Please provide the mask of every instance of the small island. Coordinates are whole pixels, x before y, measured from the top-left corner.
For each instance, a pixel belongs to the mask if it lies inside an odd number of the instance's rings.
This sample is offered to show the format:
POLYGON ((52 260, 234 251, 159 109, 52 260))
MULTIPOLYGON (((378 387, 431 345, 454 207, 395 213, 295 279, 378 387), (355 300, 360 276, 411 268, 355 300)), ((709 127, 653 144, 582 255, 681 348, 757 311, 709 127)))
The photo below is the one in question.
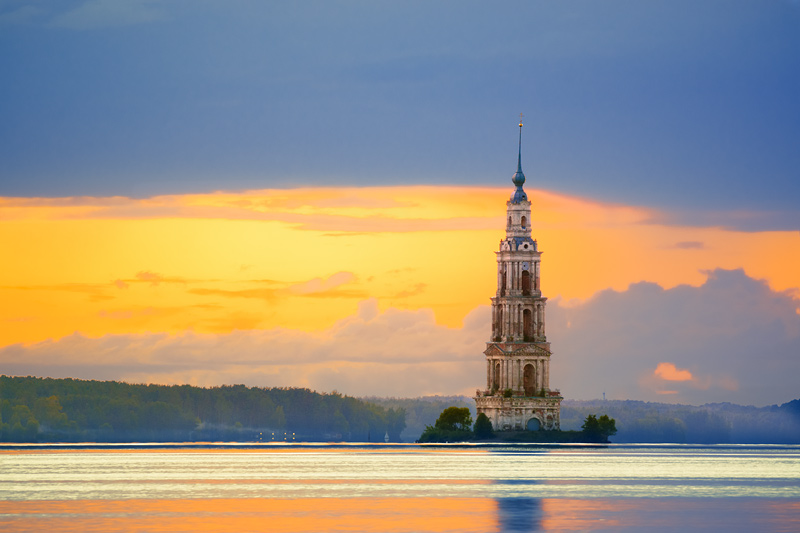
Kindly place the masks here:
POLYGON ((605 414, 598 416, 591 414, 587 416, 580 431, 551 430, 547 431, 506 431, 495 433, 490 420, 484 413, 479 413, 474 424, 468 407, 453 407, 445 408, 433 426, 427 426, 417 442, 422 443, 493 442, 522 443, 587 443, 606 444, 610 442, 609 437, 617 433, 616 421, 605 414))

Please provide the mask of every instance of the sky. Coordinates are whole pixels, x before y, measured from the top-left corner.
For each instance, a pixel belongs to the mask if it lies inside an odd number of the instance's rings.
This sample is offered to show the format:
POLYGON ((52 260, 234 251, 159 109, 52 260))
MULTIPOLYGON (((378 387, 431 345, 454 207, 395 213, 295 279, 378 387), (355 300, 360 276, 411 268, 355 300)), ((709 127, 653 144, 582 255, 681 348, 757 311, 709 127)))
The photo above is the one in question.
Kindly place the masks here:
POLYGON ((483 351, 491 329, 489 299, 496 290, 495 258, 516 163, 519 113, 523 113, 522 157, 535 237, 543 251, 542 286, 547 302, 547 335, 552 344, 551 385, 571 399, 613 398, 698 404, 723 401, 767 406, 800 397, 794 378, 800 371, 800 5, 797 1, 374 2, 36 1, 0 0, 0 250, 0 373, 204 385, 298 386, 353 395, 471 394, 486 383, 483 351))

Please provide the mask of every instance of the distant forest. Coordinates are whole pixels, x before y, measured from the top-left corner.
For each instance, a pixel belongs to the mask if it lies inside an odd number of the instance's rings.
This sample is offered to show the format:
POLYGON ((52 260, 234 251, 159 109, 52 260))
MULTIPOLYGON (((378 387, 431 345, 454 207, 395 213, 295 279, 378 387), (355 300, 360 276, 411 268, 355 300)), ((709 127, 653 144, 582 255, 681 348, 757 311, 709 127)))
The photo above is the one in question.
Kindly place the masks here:
POLYGON ((387 408, 336 393, 323 394, 300 388, 262 388, 239 385, 204 388, 186 385, 174 386, 130 384, 123 382, 0 376, 0 442, 85 442, 242 441, 383 441, 387 432, 391 441, 398 441, 405 426, 405 414, 402 409, 387 408))
POLYGON ((587 414, 607 414, 616 420, 617 434, 612 438, 612 442, 669 443, 693 443, 704 444, 727 443, 754 444, 800 444, 800 398, 787 403, 764 407, 743 406, 729 403, 718 403, 696 406, 625 400, 564 401, 562 405, 561 424, 562 429, 579 429, 587 414))
MULTIPOLYGON (((140 385, 118 382, 0 376, 0 442, 34 442, 293 441, 321 441, 382 442, 387 432, 391 442, 415 442, 427 426, 433 424, 444 409, 452 406, 469 408, 474 421, 476 417, 474 400, 465 396, 434 396, 415 398, 353 398, 336 393, 324 394, 297 388, 262 388, 239 385, 204 388, 189 386, 140 385)), ((611 442, 684 443, 800 444, 800 398, 779 406, 757 407, 723 403, 695 406, 626 400, 588 401, 565 400, 562 404, 561 425, 562 430, 579 430, 588 414, 607 415, 615 419, 618 431, 611 442)))

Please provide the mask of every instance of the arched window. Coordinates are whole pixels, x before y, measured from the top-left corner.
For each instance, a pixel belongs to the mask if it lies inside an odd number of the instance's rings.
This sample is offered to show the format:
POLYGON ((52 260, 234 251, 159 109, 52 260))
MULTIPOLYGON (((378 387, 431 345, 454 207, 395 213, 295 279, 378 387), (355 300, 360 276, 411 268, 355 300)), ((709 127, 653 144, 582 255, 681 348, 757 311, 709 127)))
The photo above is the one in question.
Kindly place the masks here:
POLYGON ((524 341, 529 341, 533 340, 534 334, 534 330, 532 316, 532 311, 529 309, 525 309, 523 312, 523 331, 524 341))
POLYGON ((495 365, 495 369, 493 378, 493 388, 499 390, 500 386, 500 366, 501 366, 499 362, 498 361, 495 365))
POLYGON ((523 372, 523 385, 526 396, 534 396, 536 391, 536 381, 535 370, 533 365, 529 363, 525 365, 523 372))
POLYGON ((522 216, 521 221, 521 225, 523 229, 525 229, 527 224, 527 220, 525 216, 522 216))
POLYGON ((522 270, 522 292, 524 296, 530 296, 531 292, 531 276, 529 270, 522 270))
POLYGON ((508 220, 508 226, 510 227, 512 224, 512 219, 509 215, 508 220))

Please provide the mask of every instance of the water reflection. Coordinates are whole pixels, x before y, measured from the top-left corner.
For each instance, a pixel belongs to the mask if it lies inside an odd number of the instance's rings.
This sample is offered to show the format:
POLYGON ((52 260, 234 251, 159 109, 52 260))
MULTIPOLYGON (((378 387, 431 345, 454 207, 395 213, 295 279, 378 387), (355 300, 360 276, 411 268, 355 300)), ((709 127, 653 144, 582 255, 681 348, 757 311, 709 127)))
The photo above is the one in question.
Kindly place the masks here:
POLYGON ((331 531, 402 533, 487 532, 514 533, 541 531, 624 531, 671 532, 675 531, 778 532, 800 531, 800 502, 751 498, 737 499, 676 498, 571 499, 502 498, 497 499, 433 498, 313 498, 289 499, 116 500, 12 502, 0 502, 0 530, 6 533, 49 531, 54 533, 152 531, 168 533, 251 531, 267 531, 279 533, 303 533, 331 531))
POLYGON ((500 531, 510 533, 538 531, 542 530, 542 524, 543 508, 541 500, 534 498, 528 498, 520 497, 518 498, 501 498, 497 500, 497 517, 500 531))
POLYGON ((219 449, 208 446, 204 449, 96 450, 0 450, 0 532, 156 531, 171 532, 271 531, 291 533, 328 531, 395 532, 650 531, 800 531, 800 447, 766 449, 754 447, 707 449, 637 447, 546 451, 525 449, 491 450, 469 448, 375 447, 345 448, 219 449))

